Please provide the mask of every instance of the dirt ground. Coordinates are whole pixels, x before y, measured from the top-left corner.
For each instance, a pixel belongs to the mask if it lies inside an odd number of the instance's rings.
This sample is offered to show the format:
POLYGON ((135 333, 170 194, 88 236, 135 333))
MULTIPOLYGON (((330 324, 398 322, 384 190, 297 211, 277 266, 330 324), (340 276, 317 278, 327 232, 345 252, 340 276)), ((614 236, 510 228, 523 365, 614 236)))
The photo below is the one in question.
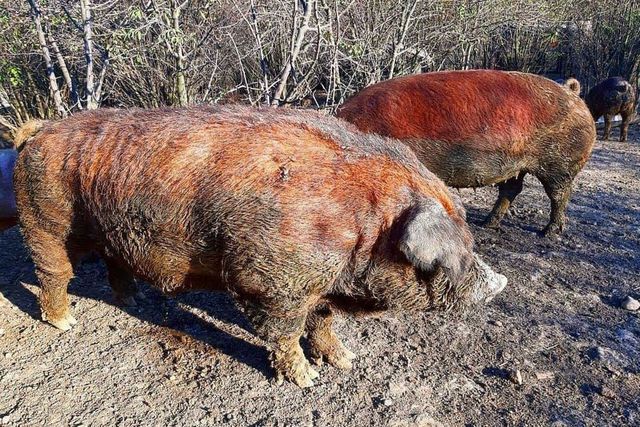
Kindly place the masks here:
POLYGON ((599 141, 590 161, 578 178, 568 214, 568 230, 561 239, 549 240, 537 235, 548 219, 548 200, 536 179, 528 179, 523 192, 498 232, 477 226, 489 211, 497 191, 492 188, 462 191, 479 253, 510 280, 507 289, 490 305, 463 318, 448 318, 417 313, 388 315, 382 318, 340 319, 336 331, 358 356, 350 373, 323 366, 315 388, 302 390, 289 383, 275 385, 262 344, 248 330, 248 324, 224 294, 197 293, 166 300, 149 286, 142 286, 144 298, 135 309, 114 306, 102 261, 87 261, 78 270, 70 288, 73 311, 79 322, 70 332, 63 333, 39 321, 33 268, 17 228, 0 234, 0 425, 23 426, 251 425, 256 426, 505 426, 573 426, 640 425, 640 313, 619 308, 623 296, 640 296, 640 125, 633 125, 629 143, 599 141))

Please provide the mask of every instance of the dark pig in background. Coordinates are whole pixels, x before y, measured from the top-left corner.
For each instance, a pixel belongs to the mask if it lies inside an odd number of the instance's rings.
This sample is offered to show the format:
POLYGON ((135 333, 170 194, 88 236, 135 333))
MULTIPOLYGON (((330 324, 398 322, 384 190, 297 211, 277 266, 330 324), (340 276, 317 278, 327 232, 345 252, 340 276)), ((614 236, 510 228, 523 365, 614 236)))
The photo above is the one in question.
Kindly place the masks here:
POLYGON ((620 77, 611 77, 601 82, 592 88, 585 97, 585 101, 594 119, 595 120, 604 115, 604 123, 603 140, 609 140, 612 119, 619 114, 622 119, 620 126, 620 141, 623 142, 627 140, 628 127, 634 116, 636 94, 634 89, 630 83, 620 77))
POLYGON ((486 221, 486 226, 497 227, 513 201, 521 191, 525 174, 533 174, 539 179, 551 201, 551 217, 544 234, 561 233, 565 225, 565 212, 570 196, 573 179, 588 160, 595 140, 595 124, 585 104, 571 87, 564 87, 548 79, 532 74, 486 70, 470 70, 427 73, 396 78, 367 87, 347 101, 338 109, 337 116, 356 125, 360 130, 399 139, 411 148, 425 165, 448 185, 456 188, 479 187, 497 184, 499 189, 498 199, 486 221))
POLYGON ((169 294, 193 289, 226 290, 233 296, 271 352, 271 361, 279 379, 286 378, 303 387, 312 385, 318 374, 305 358, 299 340, 306 332, 312 359, 348 369, 354 356, 332 331, 333 309, 357 313, 391 310, 456 311, 488 301, 507 285, 505 277, 492 271, 473 251, 473 241, 461 207, 451 196, 444 184, 424 167, 407 147, 395 141, 362 133, 338 119, 309 112, 264 109, 199 107, 179 110, 100 110, 78 114, 61 121, 48 123, 24 146, 15 168, 15 186, 21 229, 32 256, 41 286, 40 302, 43 319, 65 331, 76 322, 69 310, 67 287, 75 263, 87 251, 97 251, 106 261, 110 283, 118 299, 126 300, 135 294, 134 276, 144 279, 169 294))

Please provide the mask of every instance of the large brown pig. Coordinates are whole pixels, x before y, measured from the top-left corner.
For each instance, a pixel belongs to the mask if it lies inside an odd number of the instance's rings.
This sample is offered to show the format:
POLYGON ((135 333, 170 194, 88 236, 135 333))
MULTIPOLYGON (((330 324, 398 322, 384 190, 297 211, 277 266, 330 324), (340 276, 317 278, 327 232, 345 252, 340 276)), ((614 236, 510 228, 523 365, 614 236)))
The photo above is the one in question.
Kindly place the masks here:
POLYGON ((611 121, 615 115, 620 114, 622 119, 620 127, 620 142, 626 141, 629 125, 634 116, 635 104, 635 91, 629 82, 620 77, 611 77, 601 82, 590 90, 586 96, 585 101, 595 120, 604 115, 604 123, 603 140, 608 140, 611 128, 611 121))
POLYGON ((533 174, 541 181, 551 201, 551 219, 545 230, 545 234, 562 232, 565 224, 565 213, 571 190, 572 181, 587 161, 595 141, 595 126, 588 109, 572 88, 565 88, 546 78, 525 73, 483 70, 426 73, 397 78, 367 87, 340 106, 337 116, 353 123, 361 130, 399 139, 412 148, 422 162, 451 187, 477 187, 498 184, 499 196, 486 222, 488 226, 497 227, 516 196, 521 192, 525 175, 533 174))
POLYGON ((15 187, 21 228, 31 252, 41 286, 40 302, 43 319, 65 331, 76 323, 69 310, 67 285, 79 256, 88 251, 98 251, 106 261, 110 283, 117 297, 124 301, 134 296, 134 275, 170 293, 192 289, 229 290, 272 352, 272 363, 279 379, 287 378, 301 386, 309 386, 318 374, 308 364, 298 341, 303 333, 308 335, 312 357, 347 369, 353 356, 332 332, 332 308, 358 313, 388 309, 453 310, 489 300, 506 285, 506 277, 495 273, 473 253, 471 236, 461 207, 453 201, 444 184, 426 169, 406 147, 394 141, 360 133, 350 125, 330 117, 310 113, 238 108, 203 107, 179 110, 101 110, 79 114, 61 121, 48 123, 25 146, 18 159, 15 172, 15 187))

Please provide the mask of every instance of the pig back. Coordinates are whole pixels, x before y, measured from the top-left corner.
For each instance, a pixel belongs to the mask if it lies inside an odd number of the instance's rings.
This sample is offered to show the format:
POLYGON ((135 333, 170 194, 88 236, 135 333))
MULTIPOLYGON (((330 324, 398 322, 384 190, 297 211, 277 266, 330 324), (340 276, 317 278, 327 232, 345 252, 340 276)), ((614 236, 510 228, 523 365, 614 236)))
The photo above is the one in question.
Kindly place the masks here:
POLYGON ((386 143, 378 136, 359 134, 337 119, 297 113, 224 109, 196 108, 181 110, 106 110, 76 115, 66 120, 48 124, 25 148, 21 156, 22 184, 18 202, 27 206, 35 200, 46 205, 30 210, 35 221, 69 222, 70 234, 83 237, 151 282, 162 283, 165 290, 201 284, 228 271, 268 271, 274 279, 297 266, 296 277, 305 277, 305 282, 328 283, 344 264, 363 234, 369 236, 365 243, 372 245, 383 222, 390 221, 406 201, 411 180, 420 180, 423 189, 449 201, 442 183, 419 164, 411 152, 399 143, 386 143), (27 193, 55 194, 59 197, 34 197, 27 193), (310 273, 328 276, 311 281, 306 275, 310 273), (286 264, 292 268, 275 268, 286 264))
POLYGON ((382 82, 362 90, 338 109, 338 116, 353 123, 361 130, 400 139, 414 150, 422 162, 449 185, 456 187, 475 187, 497 183, 516 176, 522 171, 533 173, 558 159, 570 157, 569 162, 583 164, 590 152, 593 142, 589 134, 593 125, 588 109, 577 95, 548 79, 531 74, 485 70, 470 70, 427 73, 403 77, 382 82), (580 138, 575 137, 575 129, 579 130, 580 138))

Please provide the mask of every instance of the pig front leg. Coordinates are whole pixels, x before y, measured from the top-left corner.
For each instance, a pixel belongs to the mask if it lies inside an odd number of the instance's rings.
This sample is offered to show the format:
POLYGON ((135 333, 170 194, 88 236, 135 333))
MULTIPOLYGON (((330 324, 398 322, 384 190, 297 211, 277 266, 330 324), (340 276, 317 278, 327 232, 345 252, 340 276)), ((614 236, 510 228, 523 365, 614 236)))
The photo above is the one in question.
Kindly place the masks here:
POLYGON ((128 271, 119 266, 114 260, 108 259, 105 261, 108 272, 108 279, 110 283, 116 302, 125 306, 136 306, 135 295, 137 291, 137 287, 133 275, 128 271))
POLYGON ((521 173, 520 175, 498 184, 499 192, 498 198, 491 212, 486 219, 483 225, 488 228, 498 228, 504 216, 517 196, 522 192, 525 173, 521 173))
POLYGON ((327 304, 321 303, 308 315, 306 323, 307 336, 309 341, 311 356, 313 362, 318 365, 322 364, 324 358, 329 364, 338 368, 348 370, 352 368, 352 360, 357 356, 347 349, 336 335, 332 329, 333 315, 331 308, 327 304))
POLYGON ((303 388, 312 386, 314 381, 320 374, 312 368, 300 345, 300 339, 304 331, 307 314, 303 309, 299 311, 291 308, 275 307, 269 304, 257 304, 253 302, 246 302, 242 304, 246 315, 254 327, 258 336, 267 342, 267 349, 271 352, 270 356, 271 364, 275 371, 277 383, 282 385, 284 378, 303 388))
POLYGON ((608 141, 609 139, 611 127, 612 123, 611 122, 613 118, 613 115, 605 114, 604 116, 604 120, 603 141, 608 141))
POLYGON ((627 138, 628 130, 633 114, 633 110, 631 113, 627 112, 625 112, 621 113, 622 118, 622 122, 620 126, 620 142, 626 142, 627 138))

